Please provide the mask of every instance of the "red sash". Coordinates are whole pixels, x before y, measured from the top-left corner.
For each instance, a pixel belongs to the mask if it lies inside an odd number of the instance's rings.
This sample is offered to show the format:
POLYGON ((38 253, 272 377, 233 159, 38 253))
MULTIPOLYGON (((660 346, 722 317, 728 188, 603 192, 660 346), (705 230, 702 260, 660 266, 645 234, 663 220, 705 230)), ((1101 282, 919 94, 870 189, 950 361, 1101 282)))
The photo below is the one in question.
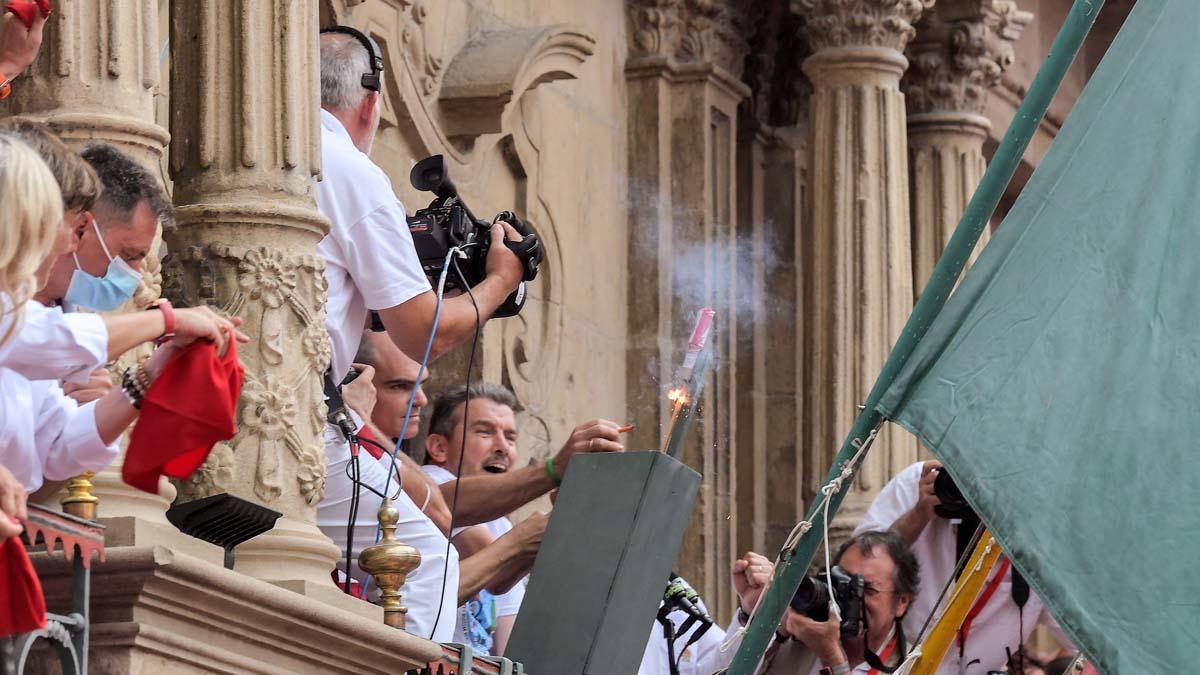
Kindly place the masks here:
POLYGON ((960 648, 964 647, 969 635, 974 621, 987 603, 996 592, 1009 571, 1011 564, 1007 558, 1003 558, 995 576, 978 599, 967 615, 959 631, 958 640, 960 648))

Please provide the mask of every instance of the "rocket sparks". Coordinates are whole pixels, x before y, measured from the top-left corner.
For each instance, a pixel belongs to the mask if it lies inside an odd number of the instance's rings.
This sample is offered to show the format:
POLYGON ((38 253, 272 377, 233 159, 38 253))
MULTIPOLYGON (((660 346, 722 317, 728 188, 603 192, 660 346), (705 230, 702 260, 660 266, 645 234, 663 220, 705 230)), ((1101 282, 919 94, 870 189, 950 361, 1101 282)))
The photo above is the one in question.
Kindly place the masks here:
POLYGON ((679 405, 684 405, 688 402, 688 398, 683 388, 679 387, 670 390, 667 395, 667 399, 679 405))

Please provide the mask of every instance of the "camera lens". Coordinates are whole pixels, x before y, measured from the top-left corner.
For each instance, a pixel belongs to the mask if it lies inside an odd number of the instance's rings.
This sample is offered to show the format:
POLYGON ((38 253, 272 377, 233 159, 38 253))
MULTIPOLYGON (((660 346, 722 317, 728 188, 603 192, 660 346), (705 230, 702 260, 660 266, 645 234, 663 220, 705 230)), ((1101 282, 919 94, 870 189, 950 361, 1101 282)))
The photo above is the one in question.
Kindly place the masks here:
POLYGON ((829 592, 824 579, 813 577, 805 577, 797 590, 790 603, 791 608, 798 613, 806 616, 816 621, 823 621, 828 620, 829 592))

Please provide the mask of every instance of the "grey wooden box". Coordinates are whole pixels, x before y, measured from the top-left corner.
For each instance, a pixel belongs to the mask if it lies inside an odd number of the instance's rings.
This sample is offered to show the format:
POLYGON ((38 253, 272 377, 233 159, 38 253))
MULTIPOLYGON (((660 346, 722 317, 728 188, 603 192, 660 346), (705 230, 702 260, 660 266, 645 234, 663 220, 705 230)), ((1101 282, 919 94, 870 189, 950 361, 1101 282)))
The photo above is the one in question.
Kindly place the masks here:
POLYGON ((628 452, 617 454, 577 455, 572 458, 532 572, 526 594, 505 654, 532 675, 634 675, 638 669, 663 594, 689 522, 700 481, 698 472, 661 452, 628 452))

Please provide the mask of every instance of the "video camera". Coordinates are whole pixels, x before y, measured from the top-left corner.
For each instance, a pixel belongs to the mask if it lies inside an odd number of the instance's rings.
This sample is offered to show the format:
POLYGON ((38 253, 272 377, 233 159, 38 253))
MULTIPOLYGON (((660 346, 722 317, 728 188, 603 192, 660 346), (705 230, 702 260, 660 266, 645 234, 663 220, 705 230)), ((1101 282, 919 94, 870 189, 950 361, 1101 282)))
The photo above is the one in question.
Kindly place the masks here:
MULTIPOLYGON (((436 286, 448 253, 457 246, 462 252, 457 262, 462 278, 454 273, 447 274, 446 289, 465 290, 475 286, 486 278, 486 262, 491 243, 490 232, 492 223, 476 218, 461 197, 449 176, 443 155, 434 155, 418 162, 410 172, 410 183, 418 190, 435 193, 436 197, 428 207, 416 211, 407 221, 416 251, 427 277, 436 286)), ((510 211, 502 211, 492 221, 502 221, 512 226, 523 238, 519 241, 504 240, 504 244, 523 262, 524 278, 519 286, 491 316, 496 317, 510 317, 520 313, 526 299, 526 283, 534 280, 544 256, 544 249, 535 231, 510 211)))
MULTIPOLYGON (((855 637, 863 631, 865 604, 865 581, 862 574, 849 574, 839 566, 833 566, 829 573, 833 583, 832 596, 836 600, 841 612, 840 632, 843 638, 855 637)), ((831 590, 825 574, 819 574, 805 577, 790 602, 790 606, 794 611, 815 621, 828 621, 831 590)))

